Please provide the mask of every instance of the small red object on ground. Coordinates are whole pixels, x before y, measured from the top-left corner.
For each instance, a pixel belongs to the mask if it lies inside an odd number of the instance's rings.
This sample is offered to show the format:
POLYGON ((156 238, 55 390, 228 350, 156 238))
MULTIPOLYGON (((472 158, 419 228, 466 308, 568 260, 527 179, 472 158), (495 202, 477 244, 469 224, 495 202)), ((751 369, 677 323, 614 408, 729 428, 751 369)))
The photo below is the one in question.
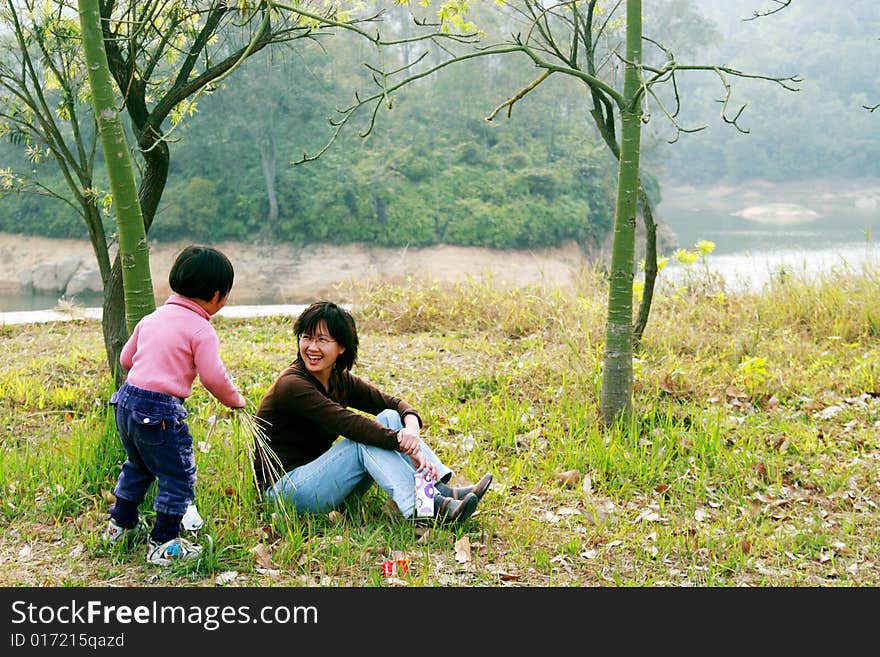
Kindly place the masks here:
POLYGON ((404 575, 408 570, 408 559, 397 559, 395 560, 386 560, 382 562, 382 569, 384 577, 394 577, 404 575))

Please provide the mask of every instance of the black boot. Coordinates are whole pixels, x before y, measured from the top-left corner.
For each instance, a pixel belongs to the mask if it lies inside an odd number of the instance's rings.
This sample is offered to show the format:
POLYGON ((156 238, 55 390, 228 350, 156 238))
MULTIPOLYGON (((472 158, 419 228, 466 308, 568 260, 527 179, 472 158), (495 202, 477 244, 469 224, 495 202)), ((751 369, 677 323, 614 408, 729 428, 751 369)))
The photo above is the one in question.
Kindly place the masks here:
POLYGON ((462 522, 469 518, 476 509, 480 499, 474 493, 469 493, 460 500, 456 500, 438 493, 434 497, 434 508, 436 521, 445 524, 453 524, 462 522))
POLYGON ((435 484, 435 490, 442 495, 457 500, 463 500, 470 492, 477 496, 478 500, 481 500, 483 496, 490 486, 493 480, 493 475, 487 473, 475 485, 464 487, 451 487, 443 483, 439 482, 435 484))

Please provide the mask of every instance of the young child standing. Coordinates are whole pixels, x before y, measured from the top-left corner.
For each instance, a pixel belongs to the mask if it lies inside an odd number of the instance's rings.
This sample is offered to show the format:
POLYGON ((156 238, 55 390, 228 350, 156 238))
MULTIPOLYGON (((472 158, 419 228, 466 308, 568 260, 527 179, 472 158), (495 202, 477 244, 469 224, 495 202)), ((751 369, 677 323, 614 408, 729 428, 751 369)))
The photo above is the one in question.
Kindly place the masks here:
POLYGON ((176 258, 169 275, 169 284, 173 293, 164 304, 139 321, 120 354, 120 364, 127 372, 126 380, 111 397, 118 434, 127 455, 114 492, 116 498, 104 536, 105 543, 114 544, 138 525, 138 509, 154 479, 158 488, 154 503, 156 518, 148 540, 147 562, 160 565, 199 558, 202 548, 180 537, 181 520, 194 496, 196 468, 192 438, 186 420, 185 398, 189 398, 196 375, 210 393, 226 406, 234 409, 244 407, 245 400, 231 380, 219 355, 219 338, 209 319, 225 306, 234 278, 233 266, 224 254, 211 247, 193 245, 185 248, 176 258))

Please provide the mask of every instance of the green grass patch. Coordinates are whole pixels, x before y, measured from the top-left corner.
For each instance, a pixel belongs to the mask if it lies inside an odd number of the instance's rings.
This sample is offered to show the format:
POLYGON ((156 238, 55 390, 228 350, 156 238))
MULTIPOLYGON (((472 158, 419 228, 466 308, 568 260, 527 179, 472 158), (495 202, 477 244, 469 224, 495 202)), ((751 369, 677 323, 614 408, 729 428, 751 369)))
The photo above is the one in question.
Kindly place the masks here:
MULTIPOLYGON (((403 520, 377 488, 332 514, 310 517, 262 503, 251 483, 246 428, 197 383, 187 404, 198 464, 197 502, 206 525, 190 538, 205 546, 201 561, 176 570, 147 566, 142 539, 109 549, 99 542, 123 457, 107 402, 112 392, 99 323, 87 321, 2 328, 0 362, 0 515, 7 530, 0 539, 0 582, 9 585, 204 585, 230 583, 265 586, 875 586, 880 584, 880 475, 880 342, 877 329, 878 279, 875 273, 843 271, 811 283, 780 276, 763 293, 731 294, 695 279, 681 289, 659 295, 634 365, 633 420, 607 428, 598 420, 606 287, 600 276, 586 272, 576 292, 499 287, 490 280, 447 285, 410 281, 402 286, 369 283, 348 290, 361 333, 362 357, 355 372, 415 404, 424 415, 426 439, 464 482, 494 472, 496 480, 473 518, 460 527, 432 527, 403 520), (406 558, 410 569, 393 581, 380 573, 383 559, 406 558)), ((217 320, 223 359, 253 407, 296 352, 291 317, 217 320)), ((144 518, 152 521, 151 496, 143 506, 144 518)))

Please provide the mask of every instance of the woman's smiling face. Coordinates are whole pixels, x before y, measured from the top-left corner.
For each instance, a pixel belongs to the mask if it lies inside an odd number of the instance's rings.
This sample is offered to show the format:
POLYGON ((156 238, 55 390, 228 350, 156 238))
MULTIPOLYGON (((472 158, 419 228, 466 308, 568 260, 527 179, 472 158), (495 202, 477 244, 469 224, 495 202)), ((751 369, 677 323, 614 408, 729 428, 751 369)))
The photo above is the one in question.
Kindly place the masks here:
POLYGON ((339 344, 330 334, 326 323, 322 320, 315 327, 313 333, 302 333, 299 337, 299 352, 307 370, 326 386, 329 382, 330 375, 339 355, 345 352, 345 347, 339 344))

